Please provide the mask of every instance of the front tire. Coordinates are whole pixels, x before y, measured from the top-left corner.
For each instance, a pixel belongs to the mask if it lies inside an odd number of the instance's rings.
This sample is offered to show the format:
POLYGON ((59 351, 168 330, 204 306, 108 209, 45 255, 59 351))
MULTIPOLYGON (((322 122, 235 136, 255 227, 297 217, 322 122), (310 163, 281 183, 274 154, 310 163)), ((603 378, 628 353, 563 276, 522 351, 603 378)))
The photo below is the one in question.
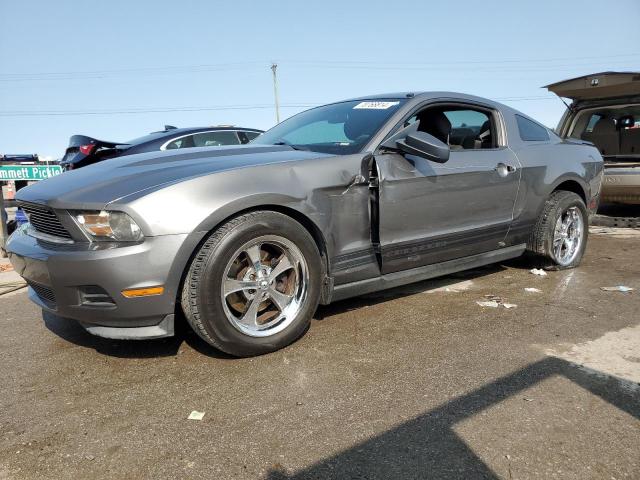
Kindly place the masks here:
POLYGON ((209 344, 229 354, 242 357, 263 354, 283 348, 298 339, 306 332, 319 301, 321 277, 321 261, 317 246, 308 231, 297 222, 282 213, 270 211, 256 211, 241 215, 227 222, 210 235, 196 254, 187 273, 182 291, 181 304, 186 317, 193 330, 209 344))
POLYGON ((528 244, 528 249, 544 258, 546 268, 565 269, 577 267, 580 263, 586 247, 588 236, 588 213, 584 202, 581 197, 571 191, 554 191, 546 201, 542 212, 537 221, 528 244))

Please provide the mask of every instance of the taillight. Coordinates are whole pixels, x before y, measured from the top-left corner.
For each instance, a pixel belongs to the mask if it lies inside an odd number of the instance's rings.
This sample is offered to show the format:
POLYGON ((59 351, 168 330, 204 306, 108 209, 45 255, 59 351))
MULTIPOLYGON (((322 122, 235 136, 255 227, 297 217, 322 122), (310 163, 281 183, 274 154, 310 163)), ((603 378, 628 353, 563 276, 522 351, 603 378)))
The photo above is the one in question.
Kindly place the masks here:
POLYGON ((79 147, 79 151, 83 154, 86 155, 90 155, 94 148, 95 148, 95 144, 86 144, 88 145, 83 145, 79 147))

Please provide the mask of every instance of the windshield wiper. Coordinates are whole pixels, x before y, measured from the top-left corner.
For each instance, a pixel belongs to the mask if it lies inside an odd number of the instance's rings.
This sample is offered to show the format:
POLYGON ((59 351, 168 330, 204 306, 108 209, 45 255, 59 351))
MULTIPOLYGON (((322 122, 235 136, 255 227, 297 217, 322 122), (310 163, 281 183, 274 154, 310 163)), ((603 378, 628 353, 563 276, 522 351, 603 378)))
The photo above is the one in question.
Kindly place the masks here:
POLYGON ((297 145, 292 144, 283 139, 281 139, 273 143, 273 145, 283 145, 288 146, 295 150, 306 151, 310 150, 308 148, 297 145))

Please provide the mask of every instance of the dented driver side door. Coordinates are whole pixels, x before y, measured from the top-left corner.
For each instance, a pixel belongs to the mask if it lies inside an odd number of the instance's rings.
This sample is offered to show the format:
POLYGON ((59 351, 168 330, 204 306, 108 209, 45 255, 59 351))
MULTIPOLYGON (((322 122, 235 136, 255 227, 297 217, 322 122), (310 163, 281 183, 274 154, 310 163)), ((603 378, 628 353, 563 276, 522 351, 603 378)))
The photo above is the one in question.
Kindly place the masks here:
POLYGON ((508 147, 495 149, 452 151, 449 160, 443 164, 435 163, 423 158, 397 153, 386 153, 375 156, 379 179, 379 247, 383 273, 389 273, 474 255, 501 248, 512 221, 513 210, 518 190, 520 171, 518 160, 508 147))

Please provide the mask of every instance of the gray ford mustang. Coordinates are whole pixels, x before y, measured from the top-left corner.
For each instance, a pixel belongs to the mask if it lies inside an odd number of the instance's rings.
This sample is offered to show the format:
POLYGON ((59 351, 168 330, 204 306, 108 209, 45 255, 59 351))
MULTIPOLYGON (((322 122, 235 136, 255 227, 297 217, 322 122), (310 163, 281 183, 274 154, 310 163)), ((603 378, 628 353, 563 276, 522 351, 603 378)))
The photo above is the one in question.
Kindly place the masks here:
POLYGON ((603 169, 601 154, 589 141, 562 138, 522 113, 490 100, 455 93, 392 94, 348 100, 308 110, 282 122, 247 146, 146 153, 114 159, 64 174, 20 190, 17 198, 31 221, 13 234, 6 245, 14 267, 30 284, 30 298, 44 309, 80 322, 90 333, 110 338, 132 339, 168 337, 174 333, 174 316, 180 308, 197 334, 216 348, 241 357, 280 349, 305 334, 317 305, 516 257, 528 250, 556 268, 571 268, 579 264, 586 246, 589 216, 597 207, 603 169))

